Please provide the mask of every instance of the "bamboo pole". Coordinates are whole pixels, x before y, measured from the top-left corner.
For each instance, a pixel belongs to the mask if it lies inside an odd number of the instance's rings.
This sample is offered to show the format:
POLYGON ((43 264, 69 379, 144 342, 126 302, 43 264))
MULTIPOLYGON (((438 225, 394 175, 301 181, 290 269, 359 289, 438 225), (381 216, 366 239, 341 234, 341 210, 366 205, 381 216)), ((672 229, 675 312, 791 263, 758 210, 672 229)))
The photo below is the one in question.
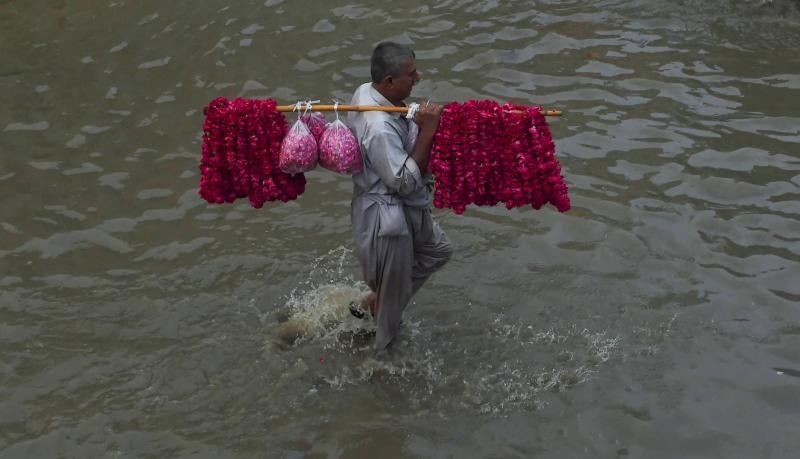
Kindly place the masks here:
MULTIPOLYGON (((378 111, 398 113, 408 113, 408 107, 404 107, 372 105, 338 105, 337 110, 343 112, 356 111, 354 112, 374 111, 378 111)), ((334 111, 334 105, 312 105, 311 111, 322 111, 327 112, 334 111)), ((276 108, 278 112, 290 112, 295 111, 297 105, 293 104, 291 105, 278 105, 276 108)), ((563 111, 552 109, 548 110, 543 110, 542 114, 546 116, 561 116, 563 111)), ((304 106, 299 110, 301 111, 306 110, 304 106)))

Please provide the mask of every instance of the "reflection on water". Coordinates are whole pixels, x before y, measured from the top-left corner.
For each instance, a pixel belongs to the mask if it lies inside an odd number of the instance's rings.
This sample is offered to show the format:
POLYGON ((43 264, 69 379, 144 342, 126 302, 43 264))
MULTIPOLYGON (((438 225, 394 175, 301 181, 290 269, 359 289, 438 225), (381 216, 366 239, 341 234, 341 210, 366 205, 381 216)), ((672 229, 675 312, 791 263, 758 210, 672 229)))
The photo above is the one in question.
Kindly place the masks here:
POLYGON ((69 2, 6 2, 0 5, 0 201, 0 456, 7 457, 361 457, 675 457, 795 457, 800 332, 799 246, 800 92, 800 8, 796 0, 618 0, 599 2, 458 1, 348 4, 340 2, 146 2, 81 0, 69 2), (202 107, 215 96, 271 97, 287 104, 301 98, 345 100, 368 76, 368 55, 374 44, 387 38, 415 46, 423 78, 413 96, 441 101, 488 98, 538 104, 565 110, 550 123, 574 202, 570 212, 470 208, 463 217, 437 211, 458 252, 409 305, 401 340, 387 356, 371 352, 372 326, 349 315, 345 306, 365 293, 350 246, 349 179, 321 170, 308 173, 309 189, 299 200, 255 210, 244 203, 210 207, 196 195, 202 107))

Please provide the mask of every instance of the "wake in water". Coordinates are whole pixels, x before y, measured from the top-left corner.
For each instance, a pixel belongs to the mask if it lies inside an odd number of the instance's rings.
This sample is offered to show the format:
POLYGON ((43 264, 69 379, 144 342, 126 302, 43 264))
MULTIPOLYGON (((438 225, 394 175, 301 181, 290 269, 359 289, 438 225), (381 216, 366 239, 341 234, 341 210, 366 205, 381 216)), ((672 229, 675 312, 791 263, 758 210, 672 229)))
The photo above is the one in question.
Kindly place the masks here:
POLYGON ((407 311, 404 327, 388 354, 376 355, 373 346, 375 329, 372 321, 356 319, 348 311, 349 302, 358 300, 369 291, 366 285, 353 279, 349 272, 354 272, 355 260, 350 250, 340 247, 315 260, 305 281, 290 293, 270 332, 268 341, 280 343, 282 349, 271 356, 281 358, 292 373, 294 384, 287 381, 286 390, 294 390, 307 383, 315 397, 321 391, 383 387, 399 392, 411 408, 431 410, 447 410, 453 406, 489 414, 497 414, 519 409, 536 409, 541 403, 541 392, 566 390, 591 378, 602 366, 620 352, 621 340, 604 332, 573 326, 566 329, 542 329, 520 323, 500 315, 490 316, 484 310, 466 305, 462 323, 439 324, 429 320, 412 304, 407 311))

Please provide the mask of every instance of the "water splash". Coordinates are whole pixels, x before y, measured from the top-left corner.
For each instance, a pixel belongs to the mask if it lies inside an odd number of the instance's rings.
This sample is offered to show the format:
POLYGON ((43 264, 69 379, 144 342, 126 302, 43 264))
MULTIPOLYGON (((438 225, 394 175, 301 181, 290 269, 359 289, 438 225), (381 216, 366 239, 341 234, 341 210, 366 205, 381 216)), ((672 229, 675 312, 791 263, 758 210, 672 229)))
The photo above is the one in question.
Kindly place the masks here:
POLYGON ((348 304, 359 299, 369 291, 364 284, 353 279, 351 266, 354 257, 350 249, 339 247, 318 258, 311 264, 309 274, 288 296, 275 334, 284 344, 282 351, 295 383, 285 385, 296 394, 296 384, 309 380, 314 387, 310 394, 316 400, 324 390, 368 390, 372 387, 390 387, 401 395, 410 407, 446 413, 454 408, 474 410, 487 415, 500 415, 516 410, 535 410, 545 403, 542 393, 564 391, 588 380, 619 352, 622 340, 605 332, 577 326, 538 328, 509 319, 502 314, 496 315, 486 327, 478 326, 473 329, 461 324, 481 324, 481 317, 468 317, 460 324, 437 324, 407 313, 402 331, 388 352, 376 353, 373 348, 375 328, 372 321, 355 319, 348 312, 348 304), (310 366, 303 364, 303 360, 316 363, 310 366))
POLYGON ((547 402, 543 392, 561 392, 587 381, 618 353, 621 347, 621 339, 617 336, 608 336, 605 331, 595 331, 572 325, 563 330, 556 328, 537 329, 533 326, 507 322, 503 315, 497 315, 490 330, 496 343, 492 343, 493 353, 502 350, 501 355, 490 356, 483 354, 476 356, 478 370, 463 379, 466 400, 484 414, 500 414, 519 409, 529 410, 538 409, 547 402))
POLYGON ((278 316, 284 319, 276 331, 278 337, 287 344, 298 345, 304 342, 328 342, 350 332, 354 332, 371 326, 368 321, 358 321, 349 314, 348 307, 351 302, 359 300, 370 291, 363 282, 356 281, 351 274, 352 250, 340 246, 319 257, 312 262, 310 271, 305 280, 290 292, 283 309, 278 316))

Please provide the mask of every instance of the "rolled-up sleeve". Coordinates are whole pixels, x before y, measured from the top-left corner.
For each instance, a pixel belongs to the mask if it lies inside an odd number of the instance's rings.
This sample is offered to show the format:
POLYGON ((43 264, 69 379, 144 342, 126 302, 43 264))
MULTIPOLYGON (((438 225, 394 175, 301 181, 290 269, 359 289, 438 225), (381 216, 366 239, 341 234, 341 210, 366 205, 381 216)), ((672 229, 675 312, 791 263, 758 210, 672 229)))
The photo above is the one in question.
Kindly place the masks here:
POLYGON ((370 132, 364 139, 363 148, 373 169, 379 176, 381 180, 389 190, 403 196, 410 194, 425 186, 420 170, 416 162, 404 149, 399 136, 389 128, 370 132))

